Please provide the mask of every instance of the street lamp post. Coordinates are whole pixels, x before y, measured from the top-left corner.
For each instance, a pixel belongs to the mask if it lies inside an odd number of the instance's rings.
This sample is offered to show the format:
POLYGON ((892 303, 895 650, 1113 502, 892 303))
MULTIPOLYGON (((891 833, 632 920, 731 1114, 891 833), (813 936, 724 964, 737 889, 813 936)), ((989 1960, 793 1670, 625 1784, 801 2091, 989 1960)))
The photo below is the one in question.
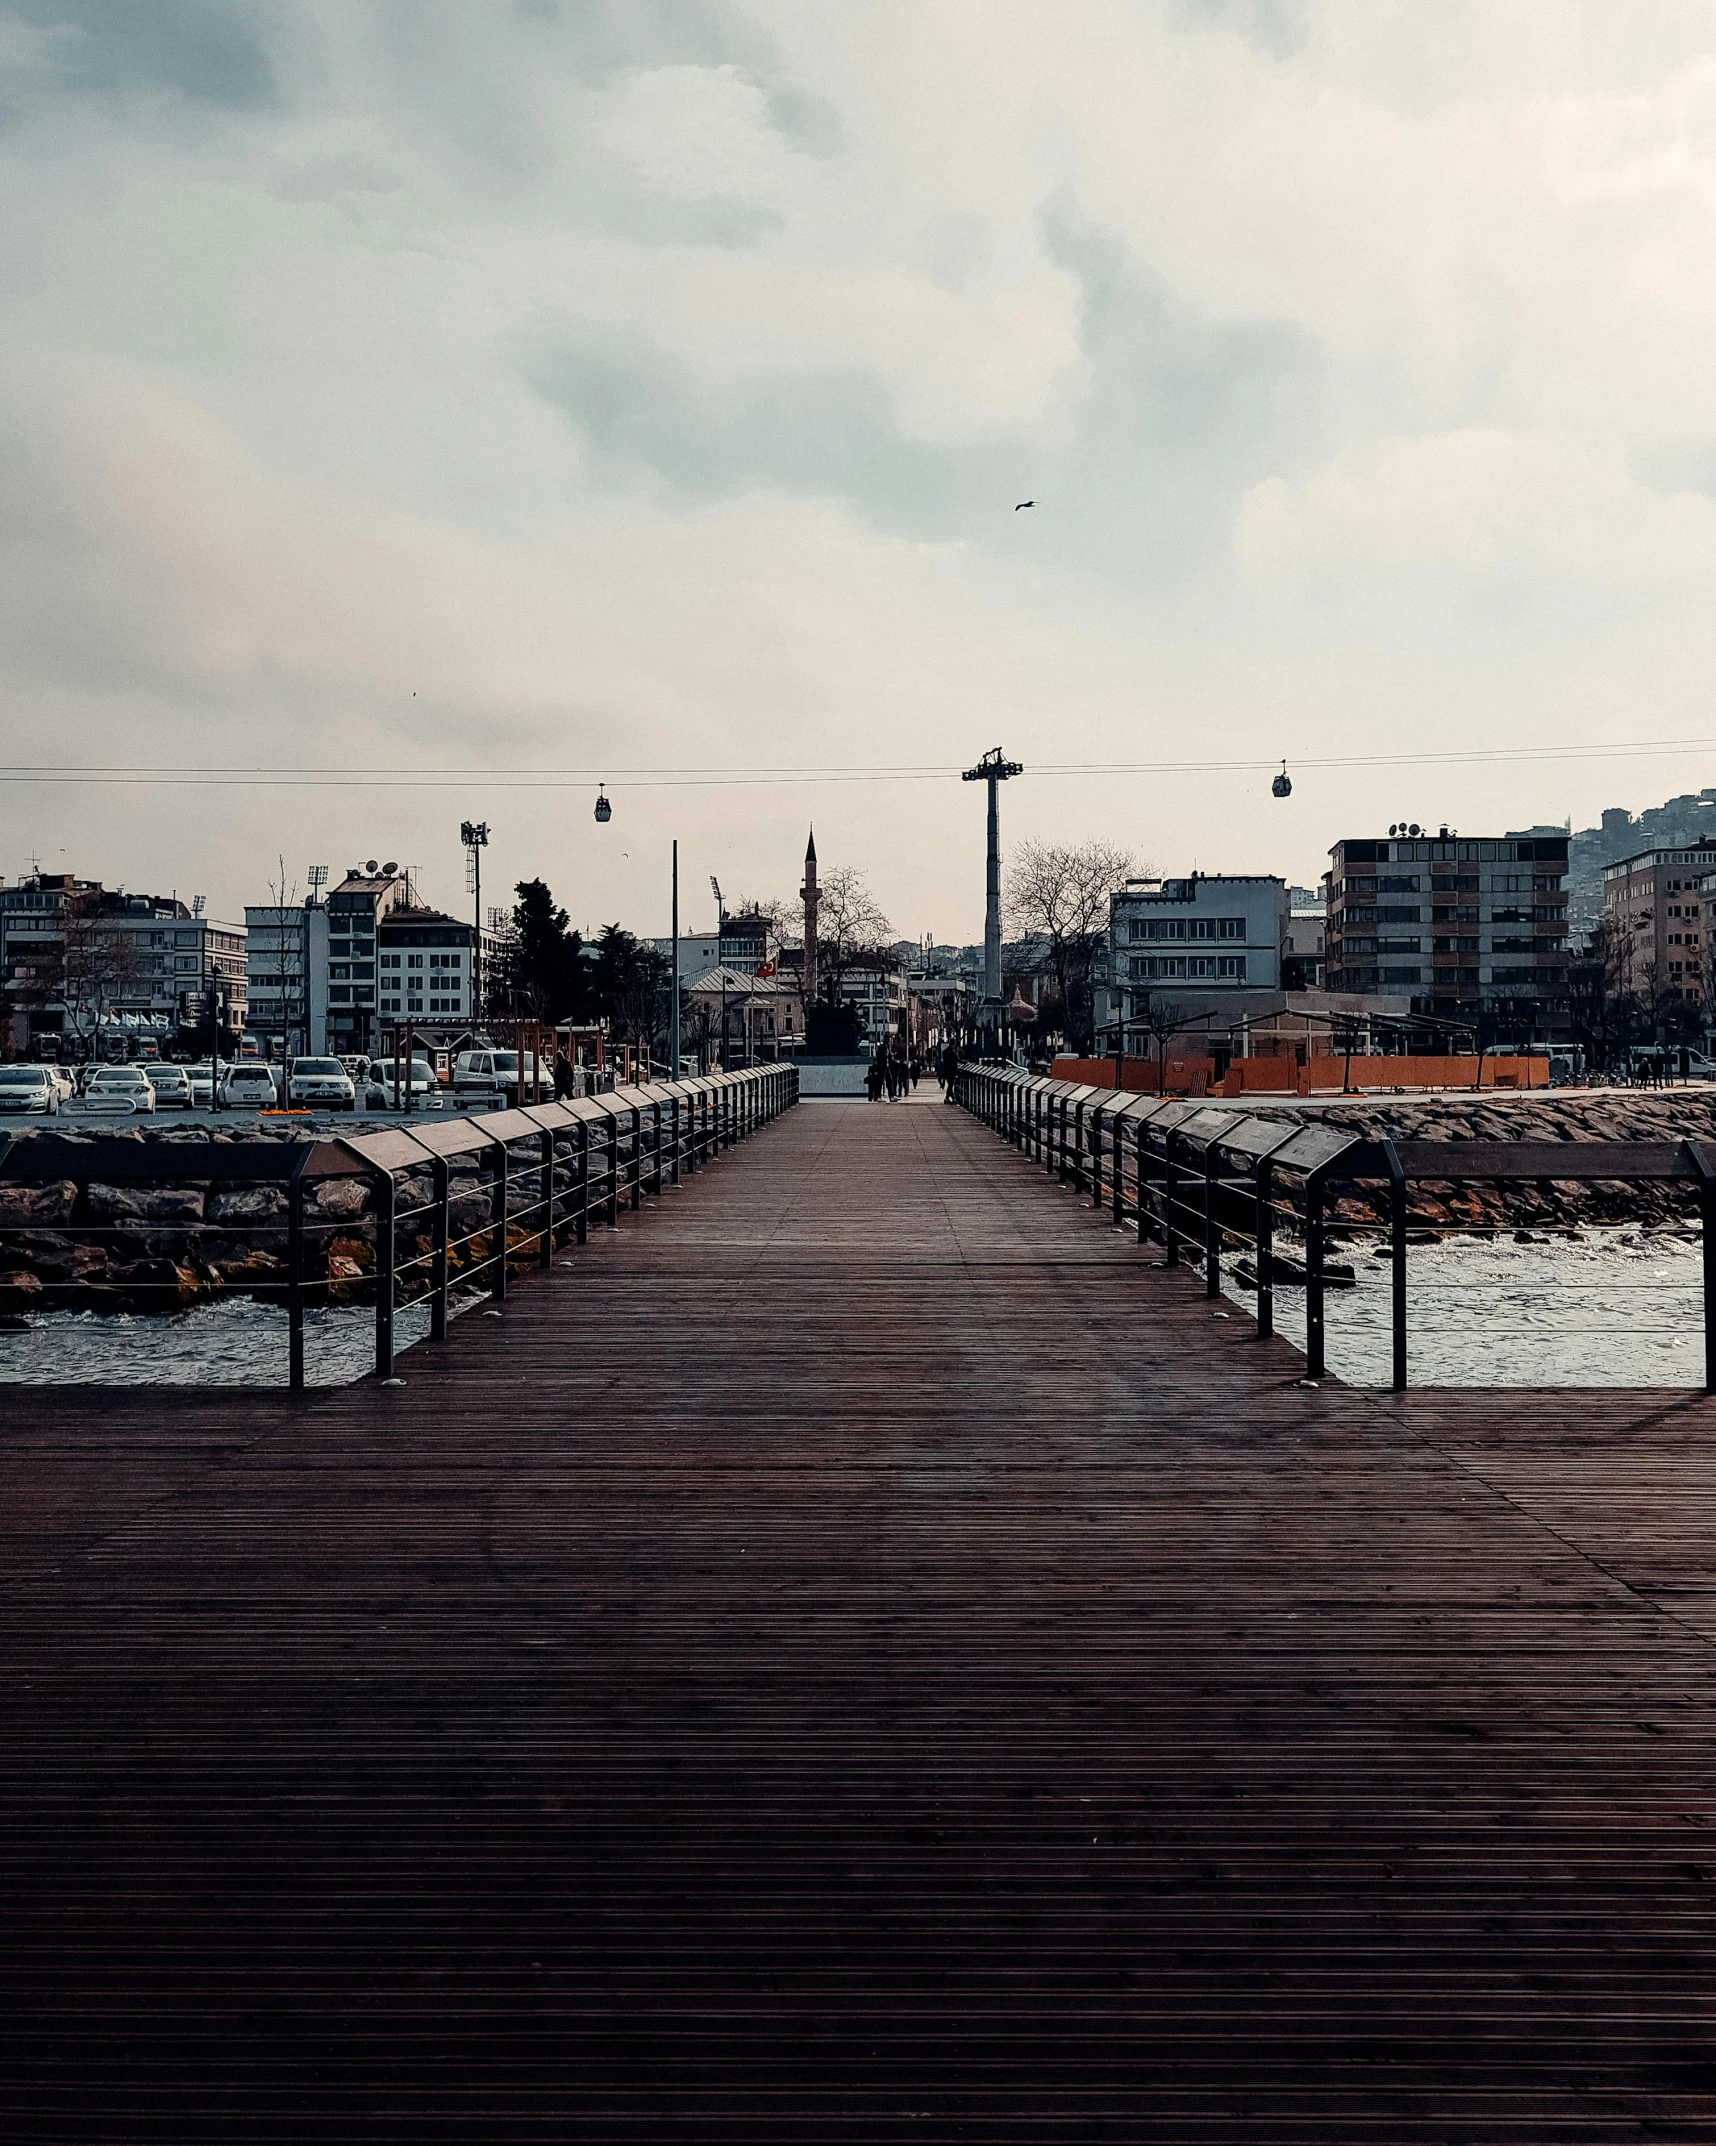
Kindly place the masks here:
POLYGON ((680 1079, 681 1061, 680 963, 679 946, 679 881, 678 846, 676 838, 672 844, 672 936, 670 1023, 670 1079, 676 1082, 680 1079))

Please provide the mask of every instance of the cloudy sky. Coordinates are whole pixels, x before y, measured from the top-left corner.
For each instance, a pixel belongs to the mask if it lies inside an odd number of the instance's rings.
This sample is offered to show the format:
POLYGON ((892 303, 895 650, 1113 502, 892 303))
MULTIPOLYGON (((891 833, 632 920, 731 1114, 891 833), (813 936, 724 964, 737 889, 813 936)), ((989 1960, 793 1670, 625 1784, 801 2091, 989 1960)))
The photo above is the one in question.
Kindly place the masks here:
POLYGON ((459 819, 489 819, 491 884, 540 871, 581 921, 665 928, 667 840, 680 836, 690 919, 707 922, 707 889, 789 892, 812 815, 823 860, 860 863, 902 933, 981 934, 982 793, 955 780, 651 783, 640 772, 956 768, 998 741, 1033 771, 1005 793, 1006 834, 1120 840, 1158 869, 1319 871, 1329 842, 1403 816, 1493 831, 1716 782, 1716 746, 1636 759, 1298 769, 1285 806, 1259 770, 1097 775, 1047 769, 1716 739, 1716 4, 1605 0, 900 0, 0 0, 0 694, 7 764, 326 769, 331 788, 4 784, 0 872, 58 868, 238 908, 276 871, 387 856, 420 865, 427 894, 463 906, 459 819), (390 786, 440 769, 471 771, 448 788, 390 786), (617 806, 605 829, 590 816, 600 774, 617 806))

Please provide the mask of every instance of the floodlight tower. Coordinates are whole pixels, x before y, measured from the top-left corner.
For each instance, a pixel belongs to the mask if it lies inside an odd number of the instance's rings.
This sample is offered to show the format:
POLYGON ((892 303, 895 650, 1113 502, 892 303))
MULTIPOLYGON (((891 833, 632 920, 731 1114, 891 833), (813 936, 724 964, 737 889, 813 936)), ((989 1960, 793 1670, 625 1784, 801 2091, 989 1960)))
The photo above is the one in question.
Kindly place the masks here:
POLYGON ((1001 1025, 1001 939, 998 783, 1024 772, 1022 764, 1007 760, 998 745, 961 776, 964 782, 987 782, 987 837, 984 1001, 979 1013, 979 1026, 999 1033, 1001 1025))
POLYGON ((489 844, 489 831, 486 823, 463 822, 459 835, 466 854, 467 891, 474 897, 475 939, 472 950, 471 1017, 473 1025, 481 1023, 483 1009, 481 990, 482 930, 482 912, 480 882, 480 862, 482 850, 489 844))

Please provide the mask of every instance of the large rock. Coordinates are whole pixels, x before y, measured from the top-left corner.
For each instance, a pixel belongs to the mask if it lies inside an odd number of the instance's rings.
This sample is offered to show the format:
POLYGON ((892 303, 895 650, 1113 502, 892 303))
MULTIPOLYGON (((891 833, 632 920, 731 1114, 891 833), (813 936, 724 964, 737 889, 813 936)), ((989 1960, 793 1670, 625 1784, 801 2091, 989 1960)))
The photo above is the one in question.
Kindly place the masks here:
POLYGON ((371 1203, 370 1187, 364 1179, 354 1177, 324 1179, 318 1184, 315 1196, 316 1211, 323 1220, 340 1220, 354 1217, 368 1210, 371 1203))
POLYGON ((263 1225, 286 1222, 288 1215, 288 1197, 283 1189, 272 1185, 217 1190, 208 1199, 206 1211, 208 1220, 226 1223, 249 1223, 263 1225))
POLYGON ((91 1215, 109 1221, 144 1222, 201 1221, 204 1213, 204 1192, 199 1186, 123 1186, 92 1183, 88 1189, 88 1204, 91 1215))
POLYGON ((76 1208, 78 1192, 75 1182, 64 1180, 35 1185, 19 1184, 0 1185, 0 1226, 53 1225, 70 1221, 76 1208))
POLYGON ((0 1271, 0 1313, 14 1314, 38 1307, 42 1300, 43 1284, 35 1274, 19 1269, 0 1271))

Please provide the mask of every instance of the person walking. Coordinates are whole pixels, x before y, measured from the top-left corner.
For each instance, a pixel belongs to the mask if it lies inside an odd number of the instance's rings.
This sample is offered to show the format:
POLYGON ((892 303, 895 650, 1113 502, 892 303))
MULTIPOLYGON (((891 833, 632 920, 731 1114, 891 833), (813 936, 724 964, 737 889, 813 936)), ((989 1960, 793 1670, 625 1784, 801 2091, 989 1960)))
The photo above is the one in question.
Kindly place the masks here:
POLYGON ((883 1053, 879 1050, 873 1057, 866 1073, 866 1086, 868 1098, 871 1102, 879 1101, 882 1093, 885 1076, 885 1063, 883 1053))
POLYGON ((898 1061, 892 1049, 885 1049, 883 1056, 883 1074, 888 1099, 891 1103, 897 1099, 899 1091, 899 1072, 898 1061))
POLYGON ((915 1048, 910 1053, 907 1067, 910 1089, 914 1094, 924 1069, 921 1057, 915 1048))

